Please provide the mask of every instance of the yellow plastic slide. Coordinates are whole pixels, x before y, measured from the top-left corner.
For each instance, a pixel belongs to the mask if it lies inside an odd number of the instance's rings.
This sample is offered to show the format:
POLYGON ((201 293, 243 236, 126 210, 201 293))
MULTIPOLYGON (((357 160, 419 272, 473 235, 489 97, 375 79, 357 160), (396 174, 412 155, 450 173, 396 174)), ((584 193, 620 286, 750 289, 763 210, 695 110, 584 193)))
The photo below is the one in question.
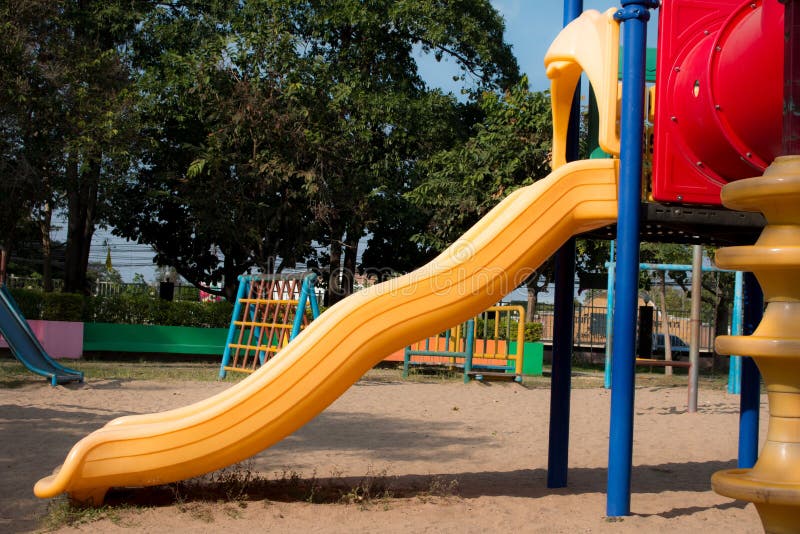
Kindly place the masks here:
POLYGON ((384 357, 398 349, 471 318, 514 289, 570 236, 615 222, 617 210, 617 160, 590 160, 566 164, 544 179, 512 193, 438 257, 419 270, 352 295, 325 312, 275 358, 245 380, 204 401, 167 412, 119 418, 83 438, 72 449, 58 472, 39 481, 33 490, 38 497, 47 498, 66 492, 75 500, 99 505, 109 487, 157 485, 198 476, 246 459, 286 437, 317 415, 384 357))

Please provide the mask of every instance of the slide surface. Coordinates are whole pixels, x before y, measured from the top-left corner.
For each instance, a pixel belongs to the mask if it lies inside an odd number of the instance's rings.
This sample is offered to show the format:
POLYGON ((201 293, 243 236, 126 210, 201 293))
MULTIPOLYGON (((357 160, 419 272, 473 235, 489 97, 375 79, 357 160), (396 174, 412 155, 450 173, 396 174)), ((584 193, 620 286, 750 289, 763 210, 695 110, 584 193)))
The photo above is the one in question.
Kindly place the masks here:
POLYGON ((67 491, 74 500, 99 504, 109 487, 156 485, 198 476, 248 458, 286 437, 319 414, 367 371, 387 355, 415 341, 437 333, 474 316, 510 292, 573 235, 615 222, 617 211, 617 162, 613 160, 578 161, 561 167, 546 178, 512 193, 438 257, 414 272, 358 292, 327 310, 273 359, 250 377, 218 394, 191 405, 161 413, 123 417, 112 421, 75 444, 58 472, 39 481, 33 490, 38 497, 49 498, 67 491))
POLYGON ((23 365, 31 371, 47 378, 53 386, 65 383, 83 381, 83 373, 63 366, 58 363, 49 356, 32 331, 6 286, 2 285, 0 289, 0 330, 12 353, 23 365))

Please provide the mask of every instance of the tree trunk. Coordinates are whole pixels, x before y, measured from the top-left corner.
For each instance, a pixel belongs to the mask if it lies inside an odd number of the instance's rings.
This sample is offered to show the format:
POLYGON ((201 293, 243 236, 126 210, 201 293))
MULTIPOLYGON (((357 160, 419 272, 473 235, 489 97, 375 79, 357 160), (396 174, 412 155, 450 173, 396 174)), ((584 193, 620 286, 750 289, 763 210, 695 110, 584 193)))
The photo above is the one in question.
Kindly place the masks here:
POLYGON ((357 259, 358 245, 362 232, 358 229, 348 231, 345 242, 343 266, 342 279, 342 298, 353 294, 355 276, 357 265, 357 259))
POLYGON ((342 257, 342 242, 337 239, 331 240, 330 251, 330 257, 329 268, 328 285, 325 297, 325 306, 331 306, 342 299, 341 265, 342 257))
POLYGON ((52 241, 50 237, 50 232, 52 224, 52 207, 49 200, 44 202, 41 212, 40 218, 38 222, 40 230, 42 246, 42 264, 43 288, 45 292, 53 292, 52 267, 52 241))
MULTIPOLYGON (((669 325, 669 319, 666 302, 666 271, 661 271, 660 297, 662 312, 662 331, 664 339, 664 353, 665 361, 672 361, 671 343, 669 325)), ((665 375, 670 376, 674 373, 671 366, 667 365, 665 368, 665 375)))
POLYGON ((87 274, 89 253, 94 230, 100 168, 99 160, 90 162, 86 172, 79 172, 77 158, 70 157, 67 166, 68 191, 67 195, 68 203, 68 215, 64 292, 81 293, 88 294, 90 289, 87 283, 87 274))
POLYGON ((239 280, 238 279, 238 270, 233 260, 227 254, 223 261, 224 283, 223 289, 225 297, 228 302, 235 303, 238 291, 239 280))
POLYGON ((525 281, 527 292, 526 322, 530 322, 535 321, 536 307, 538 304, 538 294, 546 289, 548 280, 547 272, 544 266, 538 270, 532 272, 525 281))
POLYGON ((529 285, 527 285, 527 301, 525 321, 528 322, 533 322, 535 319, 536 308, 538 301, 538 287, 529 285))
POLYGON ((8 252, 6 248, 0 248, 0 285, 5 284, 8 258, 8 252))

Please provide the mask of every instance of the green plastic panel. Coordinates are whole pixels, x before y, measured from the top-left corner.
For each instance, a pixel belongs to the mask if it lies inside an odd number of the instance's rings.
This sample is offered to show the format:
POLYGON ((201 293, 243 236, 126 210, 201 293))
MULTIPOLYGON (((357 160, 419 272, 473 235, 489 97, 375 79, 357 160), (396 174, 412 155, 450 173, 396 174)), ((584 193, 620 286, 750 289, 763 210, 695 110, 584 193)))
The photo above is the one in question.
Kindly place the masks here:
MULTIPOLYGON (((523 375, 532 376, 541 376, 543 371, 543 353, 544 345, 540 342, 525 342, 523 349, 523 362, 522 371, 523 375)), ((516 342, 509 342, 509 350, 512 352, 516 351, 516 342)))
MULTIPOLYGON (((646 83, 656 83, 656 77, 657 48, 646 48, 646 64, 645 79, 646 83)), ((619 72, 618 76, 620 80, 622 79, 623 65, 623 49, 620 47, 619 62, 619 72)))
POLYGON ((207 328, 172 326, 140 325, 100 323, 85 323, 83 351, 135 352, 189 354, 208 355, 222 355, 228 331, 228 328, 207 328))

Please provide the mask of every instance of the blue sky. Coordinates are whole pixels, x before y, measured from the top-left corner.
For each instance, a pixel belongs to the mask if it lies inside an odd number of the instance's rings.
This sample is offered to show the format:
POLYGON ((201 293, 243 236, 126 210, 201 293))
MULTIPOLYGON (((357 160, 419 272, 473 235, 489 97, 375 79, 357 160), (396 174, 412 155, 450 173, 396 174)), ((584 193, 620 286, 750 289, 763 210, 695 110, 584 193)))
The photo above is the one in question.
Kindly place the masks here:
MULTIPOLYGON (((506 27, 506 41, 512 45, 514 54, 517 58, 522 72, 528 75, 531 90, 541 91, 549 88, 549 83, 545 75, 543 64, 544 55, 563 25, 563 2, 556 0, 492 0, 492 4, 505 19, 506 27)), ((437 63, 433 60, 421 62, 420 69, 423 76, 431 85, 438 86, 450 91, 458 92, 452 81, 452 75, 459 73, 454 64, 445 62, 437 63)), ((584 0, 584 10, 594 9, 602 12, 611 7, 618 7, 620 3, 611 1, 584 0)), ((657 11, 650 11, 653 15, 648 26, 648 46, 655 46, 657 11)))

